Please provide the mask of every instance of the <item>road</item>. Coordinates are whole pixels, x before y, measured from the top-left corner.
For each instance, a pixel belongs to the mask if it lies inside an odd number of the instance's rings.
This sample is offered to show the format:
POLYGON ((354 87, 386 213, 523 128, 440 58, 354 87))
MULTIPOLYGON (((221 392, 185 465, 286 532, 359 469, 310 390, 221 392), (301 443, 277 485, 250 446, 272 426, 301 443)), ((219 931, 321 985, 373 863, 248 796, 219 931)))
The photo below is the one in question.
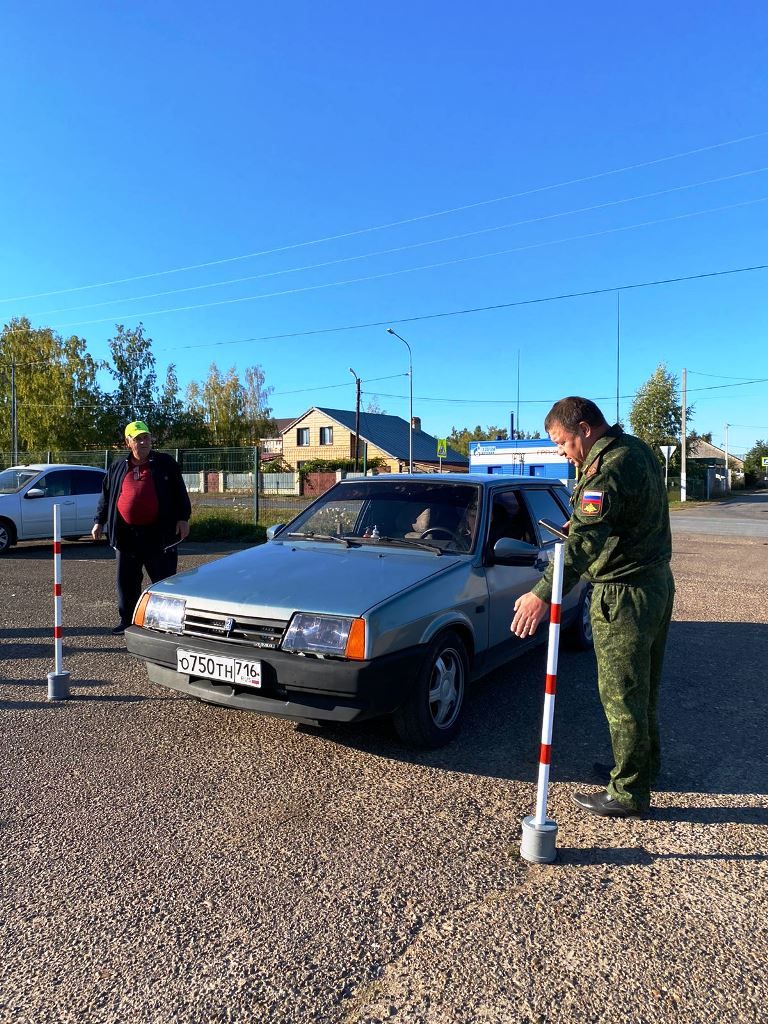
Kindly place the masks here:
MULTIPOLYGON (((585 816, 569 801, 572 791, 592 788, 591 762, 608 758, 607 736, 596 692, 593 655, 563 653, 560 662, 549 812, 559 824, 557 864, 532 867, 519 859, 519 822, 533 807, 545 660, 539 650, 475 688, 461 738, 438 753, 404 750, 386 722, 320 731, 206 705, 154 687, 114 636, 114 563, 104 545, 64 544, 65 665, 72 674, 72 699, 48 704, 45 675, 52 667, 51 545, 21 545, 0 561, 0 730, 4 784, 0 799, 0 1019, 19 1024, 193 1024, 234 1021, 285 1024, 534 1024, 754 1022, 764 1018, 768 997, 768 767, 764 724, 768 605, 765 543, 758 538, 682 533, 674 535, 677 599, 661 698, 666 767, 650 819, 611 821, 585 816)), ((180 560, 186 569, 221 554, 185 546, 180 560)))
POLYGON ((729 536, 755 538, 768 538, 768 491, 743 494, 737 492, 727 501, 702 505, 673 511, 671 518, 673 533, 689 532, 707 535, 729 536))

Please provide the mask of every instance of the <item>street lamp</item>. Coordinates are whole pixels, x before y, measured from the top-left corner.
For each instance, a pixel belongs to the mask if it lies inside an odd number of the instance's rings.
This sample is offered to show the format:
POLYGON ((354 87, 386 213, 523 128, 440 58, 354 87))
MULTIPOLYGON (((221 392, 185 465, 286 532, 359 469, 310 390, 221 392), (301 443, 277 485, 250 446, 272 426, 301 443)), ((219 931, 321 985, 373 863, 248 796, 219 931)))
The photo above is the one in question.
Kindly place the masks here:
POLYGON ((387 328, 387 332, 400 340, 406 345, 409 355, 409 397, 410 401, 409 406, 409 474, 413 475, 413 389, 412 366, 412 357, 411 348, 408 342, 401 336, 391 328, 387 328))

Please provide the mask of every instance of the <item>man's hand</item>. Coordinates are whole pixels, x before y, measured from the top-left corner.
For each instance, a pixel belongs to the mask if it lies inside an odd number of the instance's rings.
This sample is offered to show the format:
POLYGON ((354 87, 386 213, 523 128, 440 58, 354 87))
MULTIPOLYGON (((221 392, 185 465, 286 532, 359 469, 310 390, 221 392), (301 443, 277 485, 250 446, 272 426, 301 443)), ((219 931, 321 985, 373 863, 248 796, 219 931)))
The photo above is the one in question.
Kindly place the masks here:
POLYGON ((515 613, 511 625, 511 631, 520 638, 525 638, 531 636, 535 633, 538 626, 548 613, 549 607, 548 603, 539 599, 534 593, 530 592, 523 595, 515 602, 514 609, 515 613))
POLYGON ((180 538, 181 541, 185 540, 189 534, 190 530, 188 521, 177 521, 176 526, 176 533, 180 538))
POLYGON ((94 541, 98 541, 101 536, 102 532, 102 524, 94 523, 91 531, 91 535, 94 541))

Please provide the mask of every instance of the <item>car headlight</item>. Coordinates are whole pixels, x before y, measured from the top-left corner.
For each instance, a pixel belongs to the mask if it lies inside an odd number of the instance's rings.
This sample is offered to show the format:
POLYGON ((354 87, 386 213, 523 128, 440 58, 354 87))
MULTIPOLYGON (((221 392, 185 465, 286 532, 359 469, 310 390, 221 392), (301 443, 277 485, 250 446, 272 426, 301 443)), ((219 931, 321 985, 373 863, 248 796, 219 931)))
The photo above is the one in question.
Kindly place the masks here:
POLYGON ((346 617, 314 614, 301 612, 294 615, 282 643, 283 650, 296 652, 328 655, 360 659, 364 658, 365 636, 365 620, 346 617))
POLYGON ((160 594, 148 593, 146 602, 141 600, 134 619, 134 623, 145 628, 155 629, 173 633, 181 634, 183 630, 185 611, 185 600, 160 594))

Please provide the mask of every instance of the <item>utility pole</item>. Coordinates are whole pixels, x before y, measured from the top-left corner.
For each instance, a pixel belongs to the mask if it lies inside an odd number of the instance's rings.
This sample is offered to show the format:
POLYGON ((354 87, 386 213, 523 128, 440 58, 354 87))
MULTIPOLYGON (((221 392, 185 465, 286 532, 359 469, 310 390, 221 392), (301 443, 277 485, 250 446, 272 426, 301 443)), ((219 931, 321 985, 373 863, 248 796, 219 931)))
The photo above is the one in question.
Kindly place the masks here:
POLYGON ((682 503, 686 501, 687 482, 686 477, 686 411, 687 383, 686 369, 682 368, 682 404, 681 427, 681 468, 680 499, 682 503))
POLYGON ((518 349, 517 358, 517 392, 516 413, 517 429, 520 430, 520 349, 518 349))
POLYGON ((730 489, 729 470, 728 441, 728 433, 729 425, 727 422, 724 427, 724 441, 725 463, 725 490, 727 493, 730 489))
POLYGON ((11 362, 11 433, 12 455, 12 465, 18 465, 18 435, 17 412, 16 385, 16 377, 15 377, 16 363, 14 357, 11 362))
POLYGON ((349 372, 355 377, 356 385, 356 405, 354 462, 354 471, 356 474, 359 470, 359 450, 360 432, 359 428, 360 424, 361 385, 361 381, 353 369, 349 367, 349 372))
POLYGON ((620 397, 620 295, 620 291, 617 291, 617 299, 616 348, 616 423, 620 421, 619 405, 620 397))

